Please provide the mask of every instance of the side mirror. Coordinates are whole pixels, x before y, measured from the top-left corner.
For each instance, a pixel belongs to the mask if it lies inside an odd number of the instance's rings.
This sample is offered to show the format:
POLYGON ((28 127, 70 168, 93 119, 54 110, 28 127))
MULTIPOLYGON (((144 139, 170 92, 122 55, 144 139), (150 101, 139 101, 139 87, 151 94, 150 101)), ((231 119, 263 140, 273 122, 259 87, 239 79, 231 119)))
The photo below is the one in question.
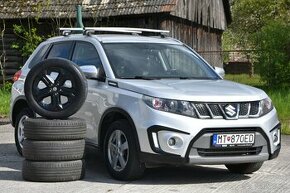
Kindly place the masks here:
POLYGON ((214 67, 216 73, 223 78, 224 78, 225 74, 225 72, 223 68, 218 67, 214 67))
POLYGON ((92 65, 86 65, 84 66, 80 66, 80 68, 88 80, 89 79, 94 79, 102 81, 106 80, 105 79, 104 73, 102 69, 100 68, 96 68, 96 66, 92 65))

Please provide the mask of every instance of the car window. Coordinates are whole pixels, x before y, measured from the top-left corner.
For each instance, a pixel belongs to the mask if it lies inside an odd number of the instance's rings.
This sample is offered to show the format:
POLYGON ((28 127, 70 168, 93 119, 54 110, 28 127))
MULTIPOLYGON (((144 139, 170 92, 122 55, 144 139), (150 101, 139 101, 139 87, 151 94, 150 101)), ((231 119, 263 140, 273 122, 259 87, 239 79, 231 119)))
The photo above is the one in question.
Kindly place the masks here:
POLYGON ((62 42, 60 43, 55 43, 52 47, 48 55, 47 59, 52 58, 58 57, 62 58, 69 59, 72 46, 72 42, 62 42))
POLYGON ((193 79, 219 79, 215 72, 202 60, 194 53, 186 47, 182 45, 150 43, 103 43, 103 46, 112 68, 117 78, 126 78, 130 79, 143 77, 144 78, 154 78, 158 79, 162 78, 193 79))
POLYGON ((86 42, 77 42, 75 46, 75 47, 72 59, 73 62, 80 66, 89 65, 93 65, 97 67, 98 69, 101 65, 101 63, 100 58, 95 47, 91 44, 86 42))
POLYGON ((50 44, 45 44, 47 45, 42 46, 39 50, 35 55, 31 61, 28 67, 31 68, 35 65, 41 61, 42 61, 43 58, 45 53, 46 53, 47 49, 49 48, 50 44))

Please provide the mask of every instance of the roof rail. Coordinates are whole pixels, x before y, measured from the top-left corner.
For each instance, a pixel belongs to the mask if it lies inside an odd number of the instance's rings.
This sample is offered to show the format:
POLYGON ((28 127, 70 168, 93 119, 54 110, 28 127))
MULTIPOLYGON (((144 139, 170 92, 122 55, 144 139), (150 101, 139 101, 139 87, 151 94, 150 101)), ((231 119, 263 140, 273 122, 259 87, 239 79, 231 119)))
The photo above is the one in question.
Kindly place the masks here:
POLYGON ((164 30, 148 29, 140 28, 136 28, 118 27, 86 27, 82 28, 61 28, 59 29, 62 34, 62 35, 66 36, 70 35, 73 31, 76 32, 80 32, 84 34, 85 35, 89 35, 96 32, 108 32, 125 33, 138 34, 145 35, 141 33, 156 33, 161 35, 162 36, 168 36, 169 32, 170 31, 164 30))

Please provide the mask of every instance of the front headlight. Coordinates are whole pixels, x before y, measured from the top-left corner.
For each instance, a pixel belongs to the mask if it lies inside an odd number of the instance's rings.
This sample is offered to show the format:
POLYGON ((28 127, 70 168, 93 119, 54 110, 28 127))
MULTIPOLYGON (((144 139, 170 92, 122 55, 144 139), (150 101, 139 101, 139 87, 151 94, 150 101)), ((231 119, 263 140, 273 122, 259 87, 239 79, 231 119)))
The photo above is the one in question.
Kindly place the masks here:
POLYGON ((260 101, 260 106, 261 110, 260 112, 260 116, 262 116, 270 112, 273 108, 272 102, 270 98, 268 98, 270 97, 266 98, 260 101))
POLYGON ((146 104, 153 109, 168 112, 178 114, 193 117, 197 117, 194 109, 191 103, 187 101, 181 101, 177 100, 165 99, 147 96, 143 96, 143 99, 146 104))

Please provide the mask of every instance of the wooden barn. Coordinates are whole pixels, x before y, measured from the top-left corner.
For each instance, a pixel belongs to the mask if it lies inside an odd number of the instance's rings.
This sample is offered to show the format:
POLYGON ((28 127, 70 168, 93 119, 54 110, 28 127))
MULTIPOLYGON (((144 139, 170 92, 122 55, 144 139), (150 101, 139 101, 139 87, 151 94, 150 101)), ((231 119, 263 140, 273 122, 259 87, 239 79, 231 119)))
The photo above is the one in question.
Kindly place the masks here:
POLYGON ((73 27, 76 22, 76 5, 82 5, 83 22, 85 26, 111 26, 134 27, 148 28, 169 30, 171 36, 184 42, 203 55, 208 62, 215 66, 222 67, 222 57, 221 52, 221 40, 223 32, 231 21, 231 17, 229 0, 73 0, 69 1, 61 0, 40 1, 12 0, 1 0, 0 7, 0 29, 3 30, 3 22, 5 22, 4 41, 4 47, 0 44, 0 54, 5 50, 6 55, 5 68, 8 76, 14 73, 26 61, 17 50, 11 48, 11 44, 19 38, 13 32, 13 24, 20 24, 26 26, 33 26, 37 28, 39 33, 43 35, 56 34, 59 27, 73 27), (207 54, 213 52, 219 54, 207 54))

